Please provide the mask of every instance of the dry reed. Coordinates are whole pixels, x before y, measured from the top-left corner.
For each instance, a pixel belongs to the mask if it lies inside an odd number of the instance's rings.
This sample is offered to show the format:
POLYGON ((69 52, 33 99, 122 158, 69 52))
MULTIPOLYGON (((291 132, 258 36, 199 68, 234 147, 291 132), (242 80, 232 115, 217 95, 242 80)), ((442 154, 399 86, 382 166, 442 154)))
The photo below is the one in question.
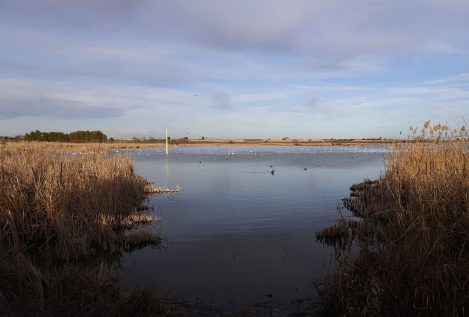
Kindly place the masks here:
POLYGON ((153 219, 151 215, 139 213, 142 202, 145 198, 146 180, 135 174, 131 160, 125 156, 109 154, 106 147, 98 145, 93 146, 56 144, 20 143, 0 147, 0 251, 3 255, 0 259, 0 297, 7 296, 10 301, 20 301, 20 308, 26 301, 43 308, 51 298, 53 283, 58 277, 50 268, 66 264, 64 268, 72 261, 89 256, 99 250, 107 250, 111 252, 129 250, 138 245, 158 244, 159 238, 150 231, 125 233, 124 230, 140 223, 150 223, 153 219))
POLYGON ((341 234, 340 239, 351 237, 353 243, 339 243, 334 246, 346 246, 347 250, 340 252, 336 271, 321 282, 322 315, 337 316, 463 316, 469 307, 469 151, 462 141, 467 135, 465 129, 461 129, 458 134, 459 142, 454 136, 450 140, 441 137, 448 129, 441 125, 431 126, 430 122, 426 122, 419 138, 426 140, 421 143, 398 144, 386 157, 384 173, 377 182, 366 182, 359 186, 352 187, 352 196, 344 202, 360 220, 356 221, 343 220, 336 230, 332 229, 319 233, 318 238, 326 242, 324 237, 328 235, 341 234), (354 224, 347 229, 343 227, 349 223, 354 224))
POLYGON ((130 221, 128 217, 142 201, 145 183, 143 179, 135 174, 130 159, 124 156, 112 156, 104 152, 86 151, 87 155, 37 148, 0 152, 0 187, 2 194, 0 198, 0 222, 3 232, 8 233, 3 242, 12 245, 24 244, 25 249, 33 246, 44 256, 67 260, 87 255, 97 246, 107 247, 113 243, 113 226, 130 221))
POLYGON ((151 194, 166 193, 172 193, 181 191, 179 186, 176 186, 176 188, 173 188, 157 186, 151 183, 147 183, 145 186, 144 191, 145 189, 145 193, 151 194))

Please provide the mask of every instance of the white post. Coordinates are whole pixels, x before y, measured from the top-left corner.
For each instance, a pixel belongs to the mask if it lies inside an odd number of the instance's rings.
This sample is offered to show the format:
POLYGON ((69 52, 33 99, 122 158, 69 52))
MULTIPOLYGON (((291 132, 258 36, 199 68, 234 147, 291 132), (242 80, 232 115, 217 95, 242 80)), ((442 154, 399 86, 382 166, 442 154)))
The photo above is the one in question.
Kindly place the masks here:
POLYGON ((165 153, 167 156, 169 152, 168 149, 168 129, 166 125, 166 139, 165 137, 166 144, 165 153))

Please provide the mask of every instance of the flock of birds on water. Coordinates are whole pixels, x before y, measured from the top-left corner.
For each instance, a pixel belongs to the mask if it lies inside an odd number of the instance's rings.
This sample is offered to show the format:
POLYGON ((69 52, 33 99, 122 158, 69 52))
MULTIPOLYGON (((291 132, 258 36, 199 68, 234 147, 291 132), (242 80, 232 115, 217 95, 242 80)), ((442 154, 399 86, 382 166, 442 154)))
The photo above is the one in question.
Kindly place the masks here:
MULTIPOLYGON (((180 154, 228 156, 234 156, 238 155, 243 156, 258 156, 259 158, 263 155, 301 154, 312 153, 323 153, 342 152, 357 153, 384 153, 388 150, 384 147, 369 146, 357 147, 335 146, 333 147, 295 147, 293 152, 291 148, 285 150, 284 147, 269 150, 264 147, 254 149, 245 148, 215 147, 208 148, 191 147, 173 148, 172 153, 180 154)), ((114 149, 114 154, 127 154, 133 156, 156 156, 165 155, 165 150, 161 148, 122 148, 120 149, 114 149)), ((275 169, 273 169, 273 165, 270 165, 270 174, 275 176, 275 169)), ((307 171, 308 167, 304 167, 303 170, 307 171)), ((199 165, 204 162, 199 161, 199 165)))
MULTIPOLYGON (((349 146, 328 146, 318 147, 314 146, 310 147, 306 146, 294 147, 293 152, 291 146, 287 149, 284 147, 277 147, 273 150, 265 149, 265 147, 260 147, 253 150, 251 149, 238 148, 234 149, 231 147, 212 147, 208 149, 207 147, 184 147, 172 148, 169 154, 174 153, 181 154, 229 156, 244 155, 273 155, 311 153, 342 153, 346 152, 351 153, 385 153, 388 151, 385 147, 375 146, 347 147, 349 146)), ((112 153, 119 154, 127 154, 133 156, 141 156, 164 155, 165 151, 164 148, 123 148, 119 149, 114 149, 112 153)))

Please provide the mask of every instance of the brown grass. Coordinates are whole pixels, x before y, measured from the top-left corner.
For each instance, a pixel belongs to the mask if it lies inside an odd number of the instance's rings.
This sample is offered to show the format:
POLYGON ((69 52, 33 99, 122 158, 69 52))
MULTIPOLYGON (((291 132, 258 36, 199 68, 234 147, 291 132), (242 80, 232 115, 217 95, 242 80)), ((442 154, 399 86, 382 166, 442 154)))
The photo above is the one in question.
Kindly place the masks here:
POLYGON ((179 186, 176 186, 176 188, 173 188, 157 186, 151 183, 147 183, 145 186, 144 191, 145 189, 145 193, 151 194, 164 193, 172 193, 181 191, 179 186))
MULTIPOLYGON (((353 243, 340 243, 335 246, 348 248, 346 258, 341 251, 336 271, 324 280, 321 289, 323 315, 362 316, 463 316, 469 308, 469 151, 463 143, 454 139, 443 141, 439 132, 443 129, 426 122, 420 138, 425 137, 426 143, 399 144, 387 155, 384 173, 376 183, 368 182, 352 188, 354 195, 345 202, 355 215, 362 218, 358 221, 343 220, 337 228, 319 233, 318 238, 326 242, 324 236, 330 234, 353 239, 353 243), (344 229, 347 223, 354 224, 344 229)), ((462 128, 459 140, 468 136, 462 128)))
POLYGON ((152 231, 133 231, 127 234, 124 230, 139 224, 148 223, 153 220, 151 215, 138 212, 145 198, 146 180, 135 174, 131 160, 125 156, 109 154, 105 147, 100 146, 36 143, 19 143, 0 147, 0 253, 0 298, 6 297, 12 302, 19 302, 19 308, 26 302, 43 310, 51 298, 53 281, 57 278, 54 267, 66 267, 78 259, 90 256, 98 250, 113 252, 127 251, 139 245, 158 244, 160 238, 152 231))
POLYGON ((126 229, 131 229, 140 224, 147 224, 151 223, 155 219, 151 214, 143 213, 133 213, 122 219, 118 224, 117 230, 121 228, 126 229))
POLYGON ((0 222, 5 236, 2 242, 12 246, 22 244, 24 248, 34 247, 44 256, 67 260, 90 254, 97 245, 107 248, 113 241, 113 227, 124 221, 128 221, 128 217, 142 201, 145 183, 143 179, 135 174, 130 159, 124 156, 111 156, 105 152, 89 149, 83 154, 78 155, 71 152, 55 151, 49 148, 36 147, 31 149, 8 150, 0 152, 0 186, 2 193, 0 200, 0 222))

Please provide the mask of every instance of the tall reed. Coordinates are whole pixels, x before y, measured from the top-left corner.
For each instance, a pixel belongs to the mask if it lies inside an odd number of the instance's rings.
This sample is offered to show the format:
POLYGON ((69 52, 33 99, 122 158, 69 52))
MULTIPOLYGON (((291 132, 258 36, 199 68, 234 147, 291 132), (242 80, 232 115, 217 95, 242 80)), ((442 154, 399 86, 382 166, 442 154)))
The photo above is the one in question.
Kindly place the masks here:
POLYGON ((135 174, 131 160, 125 156, 110 155, 105 148, 98 146, 82 146, 34 144, 3 145, 0 149, 0 253, 0 295, 13 295, 21 300, 34 299, 40 306, 45 303, 46 293, 50 293, 50 286, 55 277, 51 269, 60 263, 67 263, 91 255, 98 249, 112 251, 129 250, 136 243, 158 243, 158 237, 154 234, 138 232, 131 234, 123 232, 135 223, 151 221, 151 216, 138 214, 138 210, 145 198, 145 188, 148 183, 141 177, 135 174))
POLYGON ((26 248, 34 247, 43 256, 65 259, 70 259, 89 254, 97 245, 107 248, 112 246, 114 235, 113 227, 130 215, 142 201, 145 183, 141 177, 135 175, 131 161, 126 156, 112 156, 104 152, 87 151, 86 155, 40 148, 26 149, 10 152, 0 151, 0 221, 2 232, 7 233, 2 242, 12 245, 22 244, 26 248))
POLYGON ((331 232, 353 240, 349 243, 340 243, 335 246, 347 246, 347 250, 339 250, 337 269, 323 281, 321 289, 323 315, 359 316, 462 316, 468 313, 469 301, 469 150, 462 140, 467 136, 465 129, 461 129, 458 139, 441 139, 442 125, 432 126, 427 122, 418 138, 425 141, 399 144, 386 156, 384 173, 377 182, 366 182, 360 186, 353 186, 353 196, 346 200, 346 204, 360 220, 344 219, 333 230, 329 229, 318 234, 318 238, 325 241, 324 236, 331 232))

